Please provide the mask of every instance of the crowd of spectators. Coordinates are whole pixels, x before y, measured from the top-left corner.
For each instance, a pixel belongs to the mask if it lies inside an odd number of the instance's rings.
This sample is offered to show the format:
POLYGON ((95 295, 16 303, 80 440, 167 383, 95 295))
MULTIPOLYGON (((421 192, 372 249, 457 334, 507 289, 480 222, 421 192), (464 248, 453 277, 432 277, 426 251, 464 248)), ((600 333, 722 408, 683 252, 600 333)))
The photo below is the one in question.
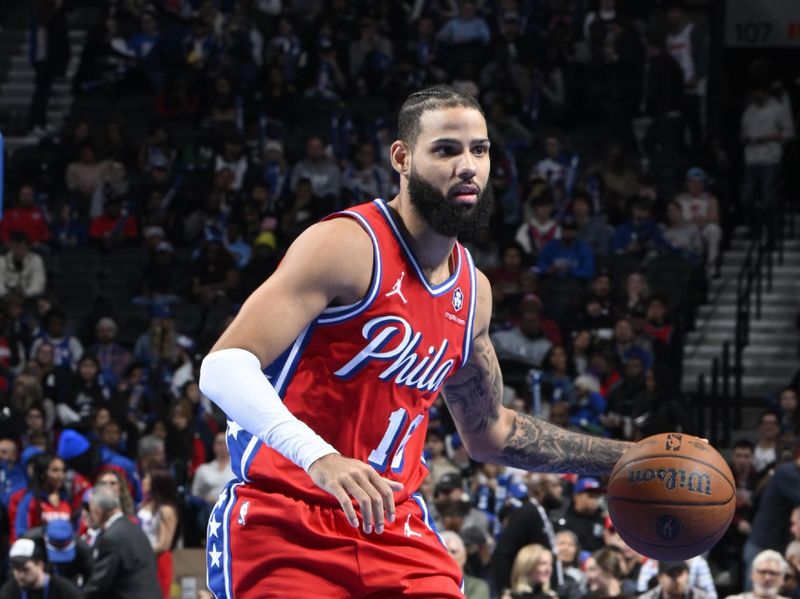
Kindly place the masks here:
MULTIPOLYGON (((42 563, 94 596, 107 597, 129 584, 106 567, 124 532, 107 534, 117 522, 138 524, 154 561, 129 553, 113 559, 138 563, 142 598, 156 585, 168 596, 173 546, 202 546, 211 507, 231 474, 225 441, 226 418, 196 387, 199 361, 246 296, 273 272, 287 246, 325 213, 397 193, 398 179, 387 160, 397 109, 409 92, 437 82, 451 84, 481 100, 490 132, 495 211, 486 228, 466 244, 494 287, 492 339, 503 367, 507 404, 579 431, 632 440, 663 430, 692 430, 691 412, 679 386, 683 339, 709 281, 719 274, 720 249, 736 202, 729 181, 736 159, 707 134, 702 114, 709 57, 702 15, 690 15, 680 1, 348 0, 128 0, 116 2, 35 2, 33 31, 54 48, 69 23, 91 24, 72 86, 76 104, 63 130, 46 121, 47 95, 64 57, 41 51, 34 59, 38 79, 30 123, 40 140, 9 157, 5 186, 11 201, 0 224, 0 237, 7 250, 0 260, 0 497, 16 585, 25 568, 33 581, 42 563), (98 542, 101 556, 66 569, 59 546, 98 542)), ((771 487, 793 464, 781 445, 763 429, 758 444, 733 447, 740 496, 736 524, 709 561, 658 564, 637 555, 622 542, 604 511, 600 479, 532 475, 470 461, 441 402, 431 409, 425 452, 432 473, 423 487, 450 550, 466 572, 467 597, 591 597, 632 596, 717 598, 714 576, 730 591, 749 581, 749 568, 785 563, 763 549, 783 551, 786 539, 756 539, 740 560, 751 529, 778 530, 759 520, 758 499, 782 506, 775 517, 800 500, 771 487)), ((793 132, 787 93, 770 94, 762 64, 750 73, 757 91, 745 117, 748 208, 772 200, 782 144, 793 132)), ((771 412, 788 436, 797 435, 797 394, 771 412)))

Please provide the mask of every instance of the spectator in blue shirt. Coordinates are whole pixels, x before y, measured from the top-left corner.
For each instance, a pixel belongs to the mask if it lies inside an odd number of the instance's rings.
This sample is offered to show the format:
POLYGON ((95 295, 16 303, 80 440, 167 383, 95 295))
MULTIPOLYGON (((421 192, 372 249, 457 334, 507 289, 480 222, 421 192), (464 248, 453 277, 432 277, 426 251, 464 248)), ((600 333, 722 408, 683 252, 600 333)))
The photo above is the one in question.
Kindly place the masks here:
POLYGON ((479 43, 485 46, 490 43, 491 35, 489 27, 485 20, 477 15, 477 3, 473 0, 466 0, 462 2, 459 16, 449 19, 439 32, 437 37, 442 42, 451 46, 474 43, 479 43))
POLYGON ((18 453, 16 444, 11 438, 0 439, 0 503, 7 508, 9 499, 16 491, 28 485, 24 468, 18 462, 18 453))
POLYGON ((624 254, 633 256, 642 260, 654 254, 670 250, 670 245, 664 238, 658 226, 652 217, 649 201, 642 198, 635 198, 632 202, 629 219, 617 227, 612 238, 612 251, 617 254, 624 254))
POLYGON ((590 280, 594 273, 594 258, 591 248, 583 241, 577 238, 577 226, 574 219, 568 217, 561 223, 561 237, 550 241, 543 247, 539 255, 538 264, 539 271, 543 274, 561 277, 568 277, 581 280, 590 280))

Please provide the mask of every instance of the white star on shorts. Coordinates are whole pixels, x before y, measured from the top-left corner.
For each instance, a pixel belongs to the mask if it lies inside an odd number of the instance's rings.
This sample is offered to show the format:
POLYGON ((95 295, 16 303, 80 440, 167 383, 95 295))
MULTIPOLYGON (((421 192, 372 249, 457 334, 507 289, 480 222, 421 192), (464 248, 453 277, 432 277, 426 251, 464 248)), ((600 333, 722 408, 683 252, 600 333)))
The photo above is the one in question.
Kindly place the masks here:
POLYGON ((209 533, 209 537, 215 537, 219 538, 218 535, 218 530, 221 525, 221 522, 217 522, 213 513, 208 525, 209 533))
POLYGON ((212 561, 211 566, 214 567, 214 566, 219 567, 221 566, 220 562, 220 558, 223 552, 216 550, 216 544, 212 544, 212 550, 208 553, 212 561))
POLYGON ((237 440, 237 435, 243 428, 235 422, 231 420, 227 420, 227 424, 228 428, 227 434, 237 440))

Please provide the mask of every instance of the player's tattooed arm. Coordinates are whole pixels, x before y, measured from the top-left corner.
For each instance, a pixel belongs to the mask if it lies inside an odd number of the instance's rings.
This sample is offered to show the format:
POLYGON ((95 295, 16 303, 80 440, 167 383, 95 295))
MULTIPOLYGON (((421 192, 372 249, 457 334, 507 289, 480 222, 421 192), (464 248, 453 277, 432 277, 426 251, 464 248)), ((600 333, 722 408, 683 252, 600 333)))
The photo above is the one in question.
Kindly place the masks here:
POLYGON ((584 474, 604 475, 610 473, 614 465, 630 444, 567 431, 538 418, 502 407, 503 386, 501 370, 488 334, 482 333, 475 338, 470 359, 446 384, 444 396, 466 446, 475 459, 541 472, 570 472, 584 474))

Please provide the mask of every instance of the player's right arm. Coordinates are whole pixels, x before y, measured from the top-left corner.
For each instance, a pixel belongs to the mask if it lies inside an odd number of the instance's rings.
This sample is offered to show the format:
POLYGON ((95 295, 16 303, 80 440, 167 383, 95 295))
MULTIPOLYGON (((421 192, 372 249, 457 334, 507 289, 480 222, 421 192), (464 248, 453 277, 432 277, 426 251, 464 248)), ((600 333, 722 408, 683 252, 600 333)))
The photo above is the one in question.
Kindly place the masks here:
POLYGON ((325 308, 333 303, 350 304, 362 298, 370 284, 372 269, 372 247, 368 236, 354 220, 339 218, 312 226, 293 243, 276 272, 247 299, 229 327, 224 331, 203 362, 200 375, 200 390, 221 407, 232 420, 307 471, 315 484, 336 497, 353 526, 358 526, 358 519, 350 498, 354 498, 361 508, 365 532, 382 532, 385 512, 390 522, 394 519, 393 490, 399 490, 399 484, 380 477, 374 469, 361 461, 345 458, 306 425, 291 414, 261 370, 278 358, 325 308))

